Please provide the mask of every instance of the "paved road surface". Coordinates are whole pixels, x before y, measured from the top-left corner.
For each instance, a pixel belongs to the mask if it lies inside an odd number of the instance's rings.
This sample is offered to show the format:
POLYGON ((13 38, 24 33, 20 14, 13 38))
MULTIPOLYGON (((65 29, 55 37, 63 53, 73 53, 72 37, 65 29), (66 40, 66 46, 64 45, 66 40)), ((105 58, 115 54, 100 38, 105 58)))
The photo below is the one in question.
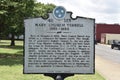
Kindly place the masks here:
POLYGON ((114 50, 110 49, 110 46, 99 44, 97 45, 96 46, 96 51, 95 64, 96 70, 107 80, 120 80, 120 50, 114 50))
POLYGON ((114 49, 111 49, 111 47, 107 45, 99 44, 95 46, 96 48, 96 54, 104 58, 112 61, 116 63, 120 63, 120 50, 116 49, 118 48, 114 49))

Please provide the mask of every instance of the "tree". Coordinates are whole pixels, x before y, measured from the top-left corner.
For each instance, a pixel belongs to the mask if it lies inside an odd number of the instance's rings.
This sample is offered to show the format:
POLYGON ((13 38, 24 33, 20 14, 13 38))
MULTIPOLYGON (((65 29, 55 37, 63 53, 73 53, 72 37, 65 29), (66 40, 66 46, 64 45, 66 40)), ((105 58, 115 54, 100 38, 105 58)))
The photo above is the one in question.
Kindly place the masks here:
POLYGON ((31 17, 33 15, 33 11, 35 2, 35 0, 1 0, 0 3, 0 17, 2 21, 0 23, 1 26, 4 27, 4 33, 8 34, 6 35, 11 34, 11 46, 14 46, 15 44, 15 38, 14 40, 15 35, 19 35, 23 34, 24 29, 23 25, 23 21, 25 17, 31 17))
POLYGON ((34 17, 42 16, 46 18, 47 17, 47 13, 52 11, 55 6, 56 5, 50 4, 48 4, 36 3, 35 0, 0 0, 0 20, 3 20, 0 23, 0 27, 2 26, 4 29, 4 33, 7 35, 11 34, 11 44, 9 45, 14 46, 15 46, 15 35, 20 36, 18 35, 23 35, 24 33, 23 34, 24 30, 24 22, 23 22, 25 18, 34 17))
POLYGON ((55 5, 53 4, 44 4, 40 2, 38 3, 36 3, 34 7, 34 11, 33 14, 34 17, 41 17, 39 16, 46 18, 48 17, 48 13, 52 12, 55 7, 55 5))

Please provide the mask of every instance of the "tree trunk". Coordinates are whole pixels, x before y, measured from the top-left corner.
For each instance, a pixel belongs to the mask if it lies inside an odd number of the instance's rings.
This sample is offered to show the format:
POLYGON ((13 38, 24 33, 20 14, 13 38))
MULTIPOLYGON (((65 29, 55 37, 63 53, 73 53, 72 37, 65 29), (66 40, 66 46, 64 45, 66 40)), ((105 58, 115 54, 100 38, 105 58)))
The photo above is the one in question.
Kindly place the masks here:
POLYGON ((11 34, 11 42, 10 46, 15 46, 15 37, 14 39, 15 35, 13 34, 11 34))

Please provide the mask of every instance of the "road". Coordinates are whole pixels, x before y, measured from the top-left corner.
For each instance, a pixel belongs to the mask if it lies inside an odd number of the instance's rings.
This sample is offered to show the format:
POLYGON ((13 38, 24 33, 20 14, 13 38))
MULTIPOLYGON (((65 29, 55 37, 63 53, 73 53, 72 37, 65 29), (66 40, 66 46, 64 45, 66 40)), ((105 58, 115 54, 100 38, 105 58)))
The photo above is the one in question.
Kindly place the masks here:
POLYGON ((106 80, 120 80, 119 78, 120 76, 120 50, 111 49, 110 46, 101 44, 97 44, 99 45, 96 45, 96 47, 95 51, 96 49, 95 54, 96 54, 95 59, 95 70, 101 74, 105 79, 106 80))
POLYGON ((99 44, 95 46, 95 54, 102 57, 103 58, 107 59, 116 63, 120 63, 120 50, 116 49, 118 48, 114 49, 111 49, 110 45, 99 44))

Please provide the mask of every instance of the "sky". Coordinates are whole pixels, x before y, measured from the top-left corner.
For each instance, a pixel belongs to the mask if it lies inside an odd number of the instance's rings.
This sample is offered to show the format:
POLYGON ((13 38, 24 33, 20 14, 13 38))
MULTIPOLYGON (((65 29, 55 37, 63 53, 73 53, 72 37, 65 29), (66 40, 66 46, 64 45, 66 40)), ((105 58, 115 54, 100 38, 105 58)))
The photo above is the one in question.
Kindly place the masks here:
POLYGON ((96 23, 100 23, 115 24, 120 24, 120 0, 36 0, 39 2, 47 4, 47 3, 51 3, 56 5, 57 6, 63 6, 67 11, 71 11, 73 14, 71 15, 75 18, 77 16, 92 18, 94 18, 96 23))

